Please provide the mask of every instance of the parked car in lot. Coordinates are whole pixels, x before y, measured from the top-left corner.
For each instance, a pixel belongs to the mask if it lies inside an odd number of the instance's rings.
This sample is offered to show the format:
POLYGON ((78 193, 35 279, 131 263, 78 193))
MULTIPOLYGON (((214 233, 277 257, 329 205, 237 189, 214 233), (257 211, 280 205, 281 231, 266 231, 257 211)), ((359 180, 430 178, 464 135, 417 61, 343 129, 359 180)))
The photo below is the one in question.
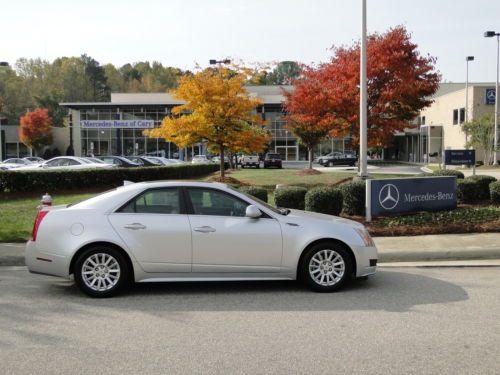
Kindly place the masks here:
POLYGON ((318 163, 323 166, 333 167, 335 165, 340 165, 355 166, 358 160, 357 156, 353 154, 337 152, 333 152, 326 155, 322 156, 318 158, 318 163))
POLYGON ((10 158, 5 160, 1 163, 6 164, 11 164, 15 166, 24 166, 37 164, 33 162, 24 158, 10 158))
POLYGON ((150 160, 148 158, 139 156, 126 156, 125 158, 141 166, 157 166, 161 165, 156 161, 150 160))
POLYGON ((242 168, 249 167, 261 168, 260 167, 260 163, 259 156, 257 155, 242 155, 240 163, 242 168))
POLYGON ((195 155, 192 159, 191 163, 194 164, 199 164, 208 163, 210 162, 206 155, 195 155))
POLYGON ((269 153, 265 155, 265 156, 263 164, 264 164, 264 168, 276 167, 281 169, 282 167, 282 160, 280 155, 276 153, 269 153))
POLYGON ((170 159, 163 157, 150 156, 146 156, 145 158, 153 162, 155 162, 159 165, 168 165, 179 164, 183 163, 183 162, 176 159, 170 159))
POLYGON ((31 240, 27 242, 25 254, 26 264, 30 272, 68 278, 73 274, 76 283, 83 292, 96 297, 111 296, 133 282, 172 281, 286 280, 300 279, 315 291, 330 292, 339 289, 352 277, 362 277, 376 273, 377 250, 368 232, 362 224, 342 218, 304 211, 276 208, 224 184, 196 182, 167 182, 163 181, 129 184, 73 205, 47 207, 38 212, 34 225, 31 240))
POLYGON ((22 158, 24 159, 32 162, 38 164, 45 162, 45 159, 41 158, 42 157, 31 156, 29 157, 22 158))
POLYGON ((92 169, 109 168, 114 167, 111 165, 98 163, 89 161, 82 157, 66 156, 62 156, 60 157, 56 157, 46 161, 44 163, 31 165, 22 167, 15 169, 16 171, 35 170, 41 169, 54 170, 73 169, 71 170, 86 169, 92 169))
POLYGON ((2 166, 4 170, 16 169, 20 167, 33 166, 37 164, 28 160, 26 160, 22 158, 9 158, 0 163, 2 166))
POLYGON ((107 164, 111 165, 115 165, 118 167, 123 167, 127 168, 132 167, 140 167, 141 165, 131 161, 121 156, 100 156, 95 158, 107 164))

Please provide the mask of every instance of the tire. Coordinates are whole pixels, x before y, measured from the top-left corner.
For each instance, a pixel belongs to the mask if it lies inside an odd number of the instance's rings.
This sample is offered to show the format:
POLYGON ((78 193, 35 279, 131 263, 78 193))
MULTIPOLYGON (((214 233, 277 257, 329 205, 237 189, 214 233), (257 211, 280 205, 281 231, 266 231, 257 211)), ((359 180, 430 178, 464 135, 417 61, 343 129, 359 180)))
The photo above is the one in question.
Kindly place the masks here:
POLYGON ((256 169, 260 169, 260 165, 256 165, 256 169))
POLYGON ((241 168, 244 169, 245 167, 245 165, 241 164, 241 168))
POLYGON ((105 246, 94 246, 85 250, 77 259, 74 266, 74 278, 77 285, 83 292, 90 296, 94 297, 103 298, 110 297, 125 289, 131 282, 130 277, 131 273, 127 261, 121 252, 112 247, 103 245, 105 246), (84 268, 89 272, 94 272, 89 274, 83 274, 84 268), (96 267, 101 267, 98 271, 96 267), (118 278, 114 280, 113 276, 118 278))
POLYGON ((299 270, 299 275, 302 281, 312 290, 318 292, 333 292, 338 290, 351 278, 353 264, 350 256, 344 247, 338 244, 330 242, 324 242, 316 245, 310 248, 302 259, 299 270))

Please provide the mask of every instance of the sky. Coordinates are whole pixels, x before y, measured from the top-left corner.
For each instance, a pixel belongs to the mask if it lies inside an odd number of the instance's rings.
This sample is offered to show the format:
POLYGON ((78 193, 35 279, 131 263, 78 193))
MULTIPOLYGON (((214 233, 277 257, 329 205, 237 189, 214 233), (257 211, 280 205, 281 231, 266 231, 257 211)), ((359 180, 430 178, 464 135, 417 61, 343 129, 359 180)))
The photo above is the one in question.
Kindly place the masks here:
MULTIPOLYGON (((138 61, 159 61, 166 65, 192 70, 196 63, 203 66, 208 64, 208 60, 229 57, 251 63, 267 63, 285 60, 293 60, 308 63, 325 62, 331 56, 330 47, 350 44, 360 37, 361 0, 140 0, 0 0, 0 61, 8 61, 12 66, 19 57, 52 59, 63 56, 78 56, 86 52, 102 64, 112 63, 118 66, 138 61)), ((500 30, 500 0, 367 0, 368 32, 383 32, 397 25, 403 25, 410 31, 422 54, 437 57, 437 67, 445 81, 464 82, 466 73, 465 55, 474 55, 476 60, 470 63, 469 78, 470 82, 491 82, 495 81, 496 53, 496 41, 492 38, 483 38, 485 30, 500 30)))

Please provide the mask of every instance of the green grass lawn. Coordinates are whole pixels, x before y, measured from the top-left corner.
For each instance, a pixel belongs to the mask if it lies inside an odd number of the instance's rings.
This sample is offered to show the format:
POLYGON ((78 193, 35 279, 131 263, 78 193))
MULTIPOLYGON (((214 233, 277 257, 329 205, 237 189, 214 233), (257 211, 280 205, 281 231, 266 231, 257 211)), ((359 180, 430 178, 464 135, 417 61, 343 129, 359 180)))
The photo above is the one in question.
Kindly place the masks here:
POLYGON ((244 170, 233 171, 228 175, 248 184, 262 186, 270 188, 274 188, 278 184, 283 184, 309 187, 324 184, 330 184, 335 183, 343 179, 354 176, 352 173, 342 172, 333 172, 323 173, 316 175, 300 175, 297 173, 301 170, 281 169, 242 169, 244 170))
MULTIPOLYGON (((16 242, 23 241, 30 237, 37 211, 36 207, 40 204, 40 197, 36 198, 28 198, 5 200, 0 200, 0 242, 16 242)), ((53 205, 75 203, 96 195, 96 193, 86 193, 84 194, 60 195, 61 196, 54 195, 53 205)))

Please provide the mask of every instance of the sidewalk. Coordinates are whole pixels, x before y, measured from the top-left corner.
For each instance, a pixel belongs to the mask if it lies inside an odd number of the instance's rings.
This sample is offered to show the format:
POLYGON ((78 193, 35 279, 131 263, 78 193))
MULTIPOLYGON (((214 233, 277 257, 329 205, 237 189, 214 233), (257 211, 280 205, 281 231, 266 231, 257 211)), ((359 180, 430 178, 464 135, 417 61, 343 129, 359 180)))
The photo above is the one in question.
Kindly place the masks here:
MULTIPOLYGON (((500 260, 500 233, 476 233, 472 234, 457 234, 437 235, 394 237, 373 237, 379 251, 379 263, 404 262, 447 261, 456 260, 460 261, 473 260, 495 259, 500 260)), ((24 243, 19 243, 12 244, 6 243, 0 243, 0 266, 20 266, 24 265, 24 243)))
POLYGON ((379 251, 379 262, 409 262, 426 261, 449 260, 469 260, 492 259, 500 259, 500 233, 475 233, 471 234, 453 234, 397 237, 373 237, 379 251))

